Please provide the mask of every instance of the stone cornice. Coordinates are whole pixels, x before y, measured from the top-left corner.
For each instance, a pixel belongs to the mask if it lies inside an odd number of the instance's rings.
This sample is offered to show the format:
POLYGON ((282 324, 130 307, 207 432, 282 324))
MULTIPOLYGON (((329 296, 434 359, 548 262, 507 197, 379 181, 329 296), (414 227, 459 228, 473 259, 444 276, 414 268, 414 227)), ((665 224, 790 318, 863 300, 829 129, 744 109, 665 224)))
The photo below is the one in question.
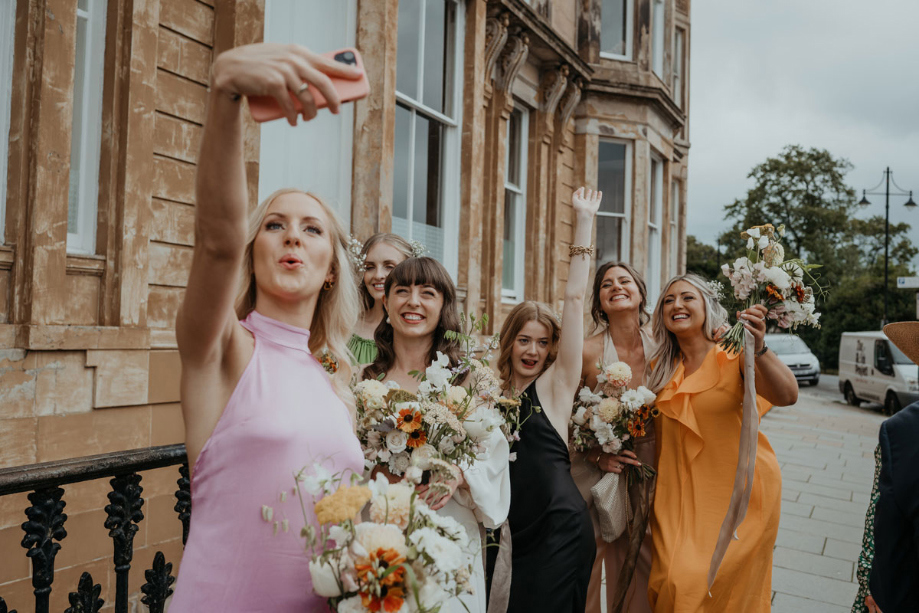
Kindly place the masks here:
POLYGON ((666 91, 661 87, 648 86, 629 83, 598 80, 594 79, 586 83, 584 88, 585 93, 592 92, 607 94, 616 94, 631 98, 643 99, 650 103, 659 113, 676 131, 685 124, 685 116, 680 108, 675 104, 666 91))
POLYGON ((532 7, 523 0, 486 0, 491 7, 490 13, 494 15, 505 9, 510 16, 513 24, 523 29, 530 36, 530 55, 546 62, 563 63, 569 65, 571 71, 577 76, 589 79, 593 71, 589 64, 580 57, 577 52, 555 32, 545 18, 537 13, 532 7))

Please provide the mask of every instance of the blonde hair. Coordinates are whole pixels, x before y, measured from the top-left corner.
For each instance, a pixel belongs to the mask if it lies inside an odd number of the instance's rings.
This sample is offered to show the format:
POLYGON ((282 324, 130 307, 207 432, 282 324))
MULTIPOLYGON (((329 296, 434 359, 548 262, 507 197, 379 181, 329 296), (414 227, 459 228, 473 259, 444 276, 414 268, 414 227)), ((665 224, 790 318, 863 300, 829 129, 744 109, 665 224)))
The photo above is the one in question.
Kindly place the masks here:
POLYGON ((557 356, 560 333, 560 326, 556 315, 550 306, 544 303, 532 301, 525 301, 515 306, 503 323, 500 333, 499 355, 497 365, 504 389, 510 388, 513 371, 511 356, 515 340, 521 329, 530 321, 536 321, 544 325, 550 332, 549 352, 539 377, 554 362, 557 356))
POLYGON ((326 214, 329 230, 329 236, 333 249, 332 273, 337 277, 331 289, 320 290, 310 329, 309 349, 316 357, 326 350, 337 363, 338 370, 330 376, 334 391, 345 404, 353 420, 355 408, 354 399, 349 386, 352 375, 351 355, 347 347, 347 343, 357 322, 359 303, 356 283, 348 257, 347 248, 348 236, 340 219, 333 209, 320 197, 313 193, 293 188, 283 188, 272 193, 253 210, 249 218, 249 233, 245 247, 240 286, 236 301, 236 316, 243 320, 256 306, 256 283, 253 258, 253 245, 271 204, 279 197, 288 194, 301 194, 315 200, 326 214))
POLYGON ((684 281, 695 287, 701 294, 705 307, 705 320, 702 327, 702 331, 706 339, 715 342, 717 333, 727 320, 728 314, 724 307, 719 303, 717 295, 706 280, 698 275, 690 273, 671 278, 661 292, 652 316, 653 335, 655 344, 658 348, 647 362, 655 366, 649 368, 647 387, 655 393, 659 392, 673 377, 682 356, 677 337, 664 326, 663 301, 673 284, 684 281))
MULTIPOLYGON (((414 252, 411 244, 401 236, 391 233, 378 233, 373 235, 364 243, 360 253, 362 260, 367 256, 369 252, 376 244, 385 243, 393 247, 404 256, 403 261, 414 256, 414 252)), ((375 301, 367 289, 363 279, 364 270, 358 271, 358 278, 359 292, 363 309, 365 311, 372 309, 375 301)))

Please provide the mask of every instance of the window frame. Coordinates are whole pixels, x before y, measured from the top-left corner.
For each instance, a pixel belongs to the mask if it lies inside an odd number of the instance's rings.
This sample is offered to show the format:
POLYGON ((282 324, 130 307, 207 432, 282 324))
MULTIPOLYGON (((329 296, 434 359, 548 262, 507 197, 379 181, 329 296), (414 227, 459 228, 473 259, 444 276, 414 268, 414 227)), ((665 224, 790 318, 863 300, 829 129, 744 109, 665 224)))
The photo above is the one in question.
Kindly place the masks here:
POLYGON ((662 219, 664 160, 653 151, 650 157, 648 179, 648 201, 647 258, 645 274, 649 303, 655 303, 660 292, 662 271, 662 219))
MULTIPOLYGON (((458 251, 460 219, 460 191, 463 70, 463 56, 465 37, 465 0, 443 0, 453 5, 454 19, 452 36, 453 49, 446 52, 452 52, 453 76, 452 91, 448 101, 453 118, 424 105, 422 81, 424 72, 423 60, 419 68, 416 85, 420 100, 396 90, 395 97, 397 106, 401 105, 411 113, 411 124, 409 138, 409 164, 407 216, 404 220, 408 226, 407 240, 414 240, 412 231, 414 207, 414 168, 416 120, 419 114, 444 126, 444 132, 442 148, 440 201, 444 241, 442 264, 455 279, 458 272, 458 251)), ((425 32, 423 26, 418 40, 419 56, 423 58, 425 32)), ((423 2, 420 21, 423 25, 426 6, 423 2)), ((394 212, 390 215, 393 221, 397 218, 394 212)))
MULTIPOLYGON (((622 219, 619 241, 620 247, 618 257, 612 259, 620 261, 629 261, 631 257, 631 233, 633 190, 633 161, 634 143, 630 140, 603 137, 598 140, 598 150, 597 157, 598 163, 596 183, 599 189, 599 148, 601 143, 613 143, 623 145, 625 149, 624 160, 624 189, 623 213, 612 213, 599 210, 596 217, 617 218, 622 219)), ((596 261, 600 262, 598 251, 596 261)), ((598 230, 600 224, 596 223, 598 230)), ((594 242, 598 244, 599 240, 594 242)))
POLYGON ((665 0, 651 0, 651 70, 655 74, 663 81, 665 68, 664 64, 665 46, 664 42, 665 38, 666 7, 665 0))
POLYGON ((9 133, 11 126, 13 69, 13 63, 15 51, 15 27, 17 4, 17 0, 12 0, 0 5, 0 41, 8 41, 0 44, 0 245, 5 244, 7 179, 9 151, 9 133))
POLYGON ((626 19, 625 28, 625 40, 624 42, 625 54, 617 54, 603 50, 602 13, 602 0, 601 1, 601 27, 599 43, 600 49, 600 58, 621 61, 632 61, 633 55, 634 5, 632 0, 622 0, 625 4, 624 10, 626 19))
MULTIPOLYGON (((68 223, 67 254, 92 255, 96 252, 96 242, 102 134, 102 119, 106 21, 108 0, 87 0, 87 9, 76 8, 75 28, 81 18, 86 20, 84 60, 82 68, 83 87, 80 118, 73 116, 71 124, 71 139, 74 133, 73 126, 80 120, 80 137, 79 148, 80 164, 77 177, 76 232, 70 232, 69 223, 70 211, 73 204, 68 189, 68 223)), ((74 77, 74 90, 78 73, 76 48, 75 46, 74 77)), ((69 182, 73 181, 72 158, 69 182)), ((71 143, 71 159, 75 144, 71 143)))
MULTIPOLYGON (((504 182, 505 195, 509 189, 516 194, 513 205, 515 209, 514 250, 514 287, 509 289, 504 287, 503 269, 504 261, 502 259, 502 302, 514 304, 523 300, 525 291, 526 217, 527 206, 526 205, 528 173, 529 111, 525 106, 516 104, 509 118, 509 123, 515 115, 519 115, 520 121, 518 151, 519 185, 514 185, 508 181, 508 169, 510 165, 511 148, 509 138, 506 147, 504 182)), ((507 197, 503 206, 508 207, 507 197)))
POLYGON ((685 104, 684 92, 685 90, 685 51, 686 29, 676 26, 674 30, 673 38, 671 92, 673 100, 678 108, 683 109, 685 104))
POLYGON ((678 226, 680 203, 681 184, 679 180, 672 180, 671 183, 669 222, 670 228, 670 276, 676 276, 678 274, 678 255, 679 247, 678 226))

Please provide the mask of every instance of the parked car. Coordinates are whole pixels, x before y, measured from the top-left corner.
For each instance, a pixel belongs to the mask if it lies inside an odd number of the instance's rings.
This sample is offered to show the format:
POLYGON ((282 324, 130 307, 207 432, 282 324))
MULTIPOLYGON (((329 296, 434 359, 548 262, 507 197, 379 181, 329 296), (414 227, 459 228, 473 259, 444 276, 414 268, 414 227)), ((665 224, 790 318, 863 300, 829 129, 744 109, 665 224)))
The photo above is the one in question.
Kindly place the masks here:
POLYGON ((847 332, 842 334, 839 352, 839 388, 850 405, 857 406, 865 400, 883 403, 885 414, 892 415, 903 407, 919 400, 919 367, 907 358, 905 354, 889 341, 882 331, 872 332, 847 332))
POLYGON ((799 383, 806 382, 810 385, 817 385, 821 373, 819 361, 801 338, 793 334, 785 333, 767 334, 765 338, 766 345, 778 356, 780 360, 790 368, 799 383))

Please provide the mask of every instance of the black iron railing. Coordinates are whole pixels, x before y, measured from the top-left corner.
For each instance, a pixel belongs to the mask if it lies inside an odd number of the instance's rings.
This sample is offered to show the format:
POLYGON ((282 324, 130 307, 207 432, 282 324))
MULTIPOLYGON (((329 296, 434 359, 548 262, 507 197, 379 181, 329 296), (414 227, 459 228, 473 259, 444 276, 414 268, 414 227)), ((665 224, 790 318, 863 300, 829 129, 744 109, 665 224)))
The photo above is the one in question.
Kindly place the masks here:
MULTIPOLYGON (((144 515, 140 472, 179 464, 179 473, 176 510, 183 527, 183 545, 187 541, 191 507, 190 485, 185 445, 177 444, 30 465, 0 470, 0 496, 26 492, 31 505, 24 511, 27 519, 22 525, 25 535, 21 543, 32 562, 32 584, 34 589, 36 613, 49 613, 49 604, 54 576, 54 560, 67 533, 64 526, 66 519, 63 485, 109 477, 112 490, 108 494, 109 504, 104 508, 107 515, 104 525, 113 541, 113 557, 116 580, 115 613, 128 613, 128 577, 133 556, 133 538, 144 515)), ((151 569, 145 571, 146 582, 141 589, 144 595, 141 600, 152 613, 162 613, 166 600, 172 593, 172 564, 166 562, 162 552, 157 552, 151 569)), ((97 613, 105 601, 100 598, 101 586, 93 582, 90 573, 83 572, 76 591, 69 594, 70 607, 64 613, 97 613)), ((0 596, 0 613, 9 613, 5 601, 0 596)))

